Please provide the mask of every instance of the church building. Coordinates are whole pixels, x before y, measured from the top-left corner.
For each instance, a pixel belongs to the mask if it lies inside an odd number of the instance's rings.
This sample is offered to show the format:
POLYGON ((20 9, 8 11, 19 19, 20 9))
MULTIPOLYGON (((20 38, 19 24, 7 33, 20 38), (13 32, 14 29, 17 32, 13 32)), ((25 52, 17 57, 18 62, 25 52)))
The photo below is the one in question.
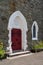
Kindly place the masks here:
POLYGON ((40 41, 43 41, 43 1, 41 0, 1 0, 0 3, 0 40, 2 40, 4 44, 4 48, 7 50, 9 50, 9 55, 14 53, 24 51, 22 52, 26 51, 30 51, 32 49, 32 45, 34 45, 40 43, 40 41))

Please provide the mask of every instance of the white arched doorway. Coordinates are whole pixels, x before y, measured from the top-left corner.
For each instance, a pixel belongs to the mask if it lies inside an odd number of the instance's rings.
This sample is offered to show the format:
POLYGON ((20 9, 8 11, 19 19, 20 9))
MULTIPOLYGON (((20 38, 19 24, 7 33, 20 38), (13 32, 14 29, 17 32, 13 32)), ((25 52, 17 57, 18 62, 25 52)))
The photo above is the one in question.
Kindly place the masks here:
MULTIPOLYGON (((28 31, 28 28, 27 28, 27 23, 25 18, 20 11, 17 11, 15 12, 10 16, 10 18, 9 17, 8 30, 9 30, 9 34, 8 34, 9 40, 8 39, 9 47, 8 48, 9 48, 9 51, 11 55, 11 53, 14 53, 12 52, 14 50, 15 51, 15 50, 22 50, 23 49, 23 50, 26 50, 27 49, 27 39, 26 38, 27 37, 27 34, 26 33, 28 31), (20 35, 18 36, 19 37, 18 39, 19 39, 19 45, 18 42, 17 43, 16 45, 14 40, 15 40, 15 35, 16 35, 16 38, 18 34, 20 35), (11 44, 14 43, 14 45, 11 44), (15 32, 15 31, 17 31, 15 32), (15 34, 15 33, 17 33, 15 34), (15 35, 14 34, 15 34, 15 35), (17 34, 17 35, 16 35, 17 34), (13 40, 13 41, 12 41, 13 40), (14 46, 15 45, 15 46, 14 46)), ((16 41, 18 41, 16 40, 16 41)))

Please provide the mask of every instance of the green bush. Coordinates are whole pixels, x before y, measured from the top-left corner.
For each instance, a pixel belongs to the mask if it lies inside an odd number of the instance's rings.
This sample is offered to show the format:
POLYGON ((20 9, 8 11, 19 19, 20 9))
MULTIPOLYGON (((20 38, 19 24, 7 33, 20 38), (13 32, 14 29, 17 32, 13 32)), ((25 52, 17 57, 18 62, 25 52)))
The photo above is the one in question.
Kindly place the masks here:
POLYGON ((5 52, 5 50, 0 50, 0 58, 4 58, 5 52))
POLYGON ((32 50, 37 51, 43 49, 43 41, 40 41, 39 43, 32 46, 32 50))
POLYGON ((2 42, 0 42, 0 59, 4 58, 5 56, 5 52, 4 47, 2 42))
POLYGON ((33 49, 43 49, 43 42, 40 41, 39 44, 35 44, 33 47, 33 49))

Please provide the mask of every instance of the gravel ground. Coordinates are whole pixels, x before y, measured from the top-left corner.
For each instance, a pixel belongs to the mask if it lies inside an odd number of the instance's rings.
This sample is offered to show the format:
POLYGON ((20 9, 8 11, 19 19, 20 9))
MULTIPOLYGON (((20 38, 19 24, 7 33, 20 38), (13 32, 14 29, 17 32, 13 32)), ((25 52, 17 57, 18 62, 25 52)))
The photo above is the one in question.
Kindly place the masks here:
POLYGON ((31 55, 19 58, 8 60, 10 59, 7 59, 0 61, 0 65, 43 65, 43 52, 37 52, 39 53, 35 53, 31 55))

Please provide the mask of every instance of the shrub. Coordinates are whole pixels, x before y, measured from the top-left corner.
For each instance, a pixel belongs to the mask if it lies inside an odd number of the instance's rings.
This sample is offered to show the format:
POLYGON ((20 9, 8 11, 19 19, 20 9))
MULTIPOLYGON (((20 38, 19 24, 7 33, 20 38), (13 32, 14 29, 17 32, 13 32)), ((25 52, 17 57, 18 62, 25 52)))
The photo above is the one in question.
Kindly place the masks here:
POLYGON ((43 41, 40 41, 39 43, 32 46, 32 50, 36 52, 39 51, 43 50, 43 41))
POLYGON ((0 59, 5 58, 6 53, 5 52, 3 44, 3 42, 0 42, 0 59))

